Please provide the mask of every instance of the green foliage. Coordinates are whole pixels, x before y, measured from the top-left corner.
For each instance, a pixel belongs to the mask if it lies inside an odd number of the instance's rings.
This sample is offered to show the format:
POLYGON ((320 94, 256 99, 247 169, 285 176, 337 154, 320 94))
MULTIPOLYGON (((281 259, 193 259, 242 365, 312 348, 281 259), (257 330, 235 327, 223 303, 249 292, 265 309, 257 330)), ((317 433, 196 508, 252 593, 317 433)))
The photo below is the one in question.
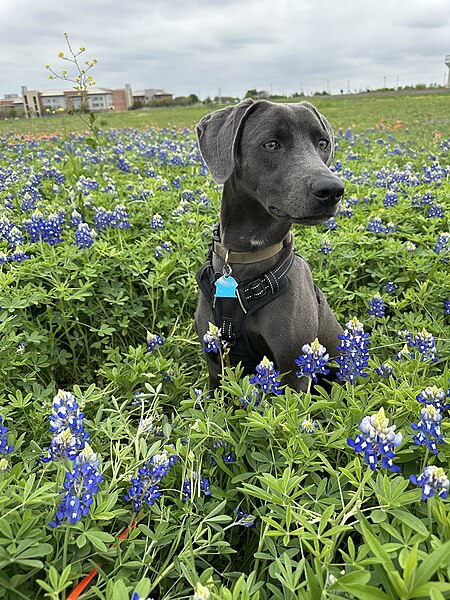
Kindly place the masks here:
MULTIPOLYGON (((266 396, 260 405, 243 408, 241 398, 251 398, 253 387, 240 369, 226 369, 220 391, 208 397, 206 369, 193 324, 197 293, 194 274, 205 258, 221 192, 202 171, 192 133, 168 129, 160 131, 98 131, 99 144, 74 135, 25 140, 11 135, 4 138, 0 216, 14 221, 26 235, 26 220, 37 207, 44 214, 64 208, 63 242, 54 246, 27 238, 21 247, 31 259, 0 264, 0 411, 15 451, 5 456, 8 465, 0 474, 0 599, 63 598, 94 567, 99 571, 81 598, 127 599, 135 591, 141 596, 168 600, 189 597, 207 588, 211 599, 241 600, 341 598, 376 599, 450 598, 450 504, 435 496, 422 503, 420 489, 408 480, 430 462, 448 468, 450 452, 447 444, 438 445, 437 456, 412 443, 411 425, 420 419, 416 395, 431 384, 448 390, 449 318, 442 309, 450 294, 450 277, 445 253, 433 252, 438 234, 448 231, 449 195, 448 127, 434 137, 435 125, 413 124, 419 101, 411 104, 411 134, 400 128, 375 127, 381 116, 373 109, 371 130, 359 134, 369 117, 353 115, 358 128, 339 134, 337 153, 354 217, 338 215, 336 231, 322 227, 294 228, 297 251, 310 262, 315 278, 343 323, 356 314, 371 334, 369 375, 352 386, 333 383, 302 394, 286 388, 281 396, 266 396), (50 528, 70 460, 42 464, 51 440, 48 421, 53 397, 59 388, 71 391, 82 405, 90 443, 100 459, 103 481, 88 514, 76 523, 50 528), (396 453, 399 475, 379 468, 373 472, 345 441, 355 436, 361 418, 383 407, 405 440, 396 453), (161 483, 161 496, 134 516, 131 504, 123 499, 143 462, 164 451, 179 456, 161 483), (113 211, 118 204, 127 207, 131 228, 101 228, 91 248, 77 248, 69 215, 74 208, 92 228, 97 207, 113 211), (422 173, 438 163, 447 173, 414 186, 400 185, 397 205, 385 208, 386 182, 372 176, 384 168, 395 174, 422 173), (396 332, 408 328, 414 335, 425 328, 435 337, 439 361, 421 361, 419 355, 396 359, 403 345, 396 332), (427 218, 428 205, 412 206, 428 191, 444 209, 444 218, 427 218), (377 234, 367 230, 368 221, 377 216, 396 225, 396 234, 377 234), (367 316, 367 302, 380 291, 386 303, 386 317, 367 316), (21 210, 29 181, 40 196, 31 211, 21 210), (165 344, 147 352, 147 331, 163 336, 165 344), (374 370, 388 360, 397 378, 382 379, 374 370), (301 433, 301 422, 308 417, 319 424, 313 434, 301 433), (209 478, 212 495, 206 496, 198 485, 200 476, 209 478), (152 228, 153 215, 164 216, 165 229, 152 228), (254 519, 254 527, 246 527, 236 508, 254 519), (389 296, 382 288, 389 279, 399 288, 389 296), (192 483, 192 498, 184 499, 184 480, 192 483), (326 257, 319 251, 325 239, 333 249, 326 257), (405 242, 414 242, 417 250, 409 252, 405 242), (171 250, 154 251, 169 241, 171 250)), ((0 251, 11 257, 12 250, 2 237, 0 251)), ((346 107, 344 98, 329 120, 338 124, 337 111, 346 107)), ((446 440, 449 428, 446 416, 442 428, 446 440)), ((280 322, 280 328, 302 325, 280 322)))

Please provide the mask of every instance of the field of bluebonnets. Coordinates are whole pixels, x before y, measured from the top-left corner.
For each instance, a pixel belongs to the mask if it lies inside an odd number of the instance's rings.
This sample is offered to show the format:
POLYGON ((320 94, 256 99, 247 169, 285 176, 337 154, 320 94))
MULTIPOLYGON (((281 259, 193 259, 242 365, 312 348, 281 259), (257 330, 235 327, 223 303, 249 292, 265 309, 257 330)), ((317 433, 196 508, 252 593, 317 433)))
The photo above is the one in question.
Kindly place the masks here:
MULTIPOLYGON (((226 371, 220 391, 209 397, 205 364, 193 324, 197 292, 194 273, 204 260, 218 212, 220 189, 213 183, 200 156, 192 128, 103 128, 94 144, 86 133, 28 135, 2 126, 0 160, 0 599, 77 598, 82 584, 81 598, 134 599, 289 599, 350 598, 369 599, 450 598, 449 410, 450 290, 449 258, 450 166, 450 110, 407 120, 420 98, 398 99, 398 119, 381 122, 375 113, 342 128, 336 110, 331 116, 337 147, 334 167, 346 184, 345 199, 335 219, 319 227, 295 228, 297 252, 306 258, 342 324, 348 323, 331 392, 317 385, 310 393, 297 393, 263 377, 242 377, 239 369, 226 371)), ((299 362, 311 377, 325 366, 312 346, 299 362)), ((430 105, 450 106, 449 96, 426 99, 430 105)), ((279 322, 280 328, 301 327, 301 323, 279 322)))

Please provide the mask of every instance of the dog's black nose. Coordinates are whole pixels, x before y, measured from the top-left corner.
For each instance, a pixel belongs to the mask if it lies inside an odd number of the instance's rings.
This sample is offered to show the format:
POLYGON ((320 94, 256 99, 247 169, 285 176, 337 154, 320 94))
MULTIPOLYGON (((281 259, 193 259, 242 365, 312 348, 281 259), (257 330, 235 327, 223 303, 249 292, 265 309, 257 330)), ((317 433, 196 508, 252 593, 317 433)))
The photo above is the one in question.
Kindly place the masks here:
POLYGON ((344 191, 344 186, 339 179, 332 177, 321 177, 314 180, 311 185, 313 195, 321 201, 325 205, 329 206, 337 204, 342 198, 344 191))

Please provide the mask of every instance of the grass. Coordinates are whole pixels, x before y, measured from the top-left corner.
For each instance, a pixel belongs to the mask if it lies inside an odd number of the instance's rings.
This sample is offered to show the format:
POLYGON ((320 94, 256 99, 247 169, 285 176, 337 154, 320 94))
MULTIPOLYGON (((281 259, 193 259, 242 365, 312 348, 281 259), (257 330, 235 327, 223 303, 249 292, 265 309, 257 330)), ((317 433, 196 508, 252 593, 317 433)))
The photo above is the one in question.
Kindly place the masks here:
MULTIPOLYGON (((450 104, 450 94, 426 94, 422 95, 384 97, 316 97, 306 98, 325 114, 335 129, 353 127, 361 129, 373 126, 382 121, 391 124, 403 122, 412 130, 416 130, 424 126, 438 129, 449 124, 450 104)), ((155 108, 123 113, 105 113, 100 116, 100 125, 103 129, 128 127, 141 129, 151 127, 185 127, 192 128, 205 114, 220 107, 191 106, 187 107, 155 108)), ((0 121, 0 133, 33 134, 59 132, 66 134, 73 131, 82 131, 87 129, 77 116, 56 116, 33 120, 0 121)))

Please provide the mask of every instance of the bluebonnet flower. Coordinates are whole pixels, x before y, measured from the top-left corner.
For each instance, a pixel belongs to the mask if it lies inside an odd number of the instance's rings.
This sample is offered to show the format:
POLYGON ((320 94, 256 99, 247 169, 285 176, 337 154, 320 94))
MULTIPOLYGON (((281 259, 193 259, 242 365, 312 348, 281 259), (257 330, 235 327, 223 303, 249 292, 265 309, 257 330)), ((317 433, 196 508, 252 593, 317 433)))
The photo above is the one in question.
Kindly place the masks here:
POLYGON ((235 462, 235 459, 232 453, 233 452, 228 452, 224 455, 223 460, 226 463, 231 463, 235 462))
POLYGON ((16 246, 23 243, 24 242, 24 238, 21 231, 20 230, 17 226, 13 226, 9 231, 6 237, 7 240, 12 248, 16 248, 16 246))
POLYGON ((385 233, 388 234, 396 233, 397 231, 397 229, 394 223, 392 222, 388 222, 385 227, 385 233))
POLYGON ((301 430, 301 433, 314 433, 315 430, 317 426, 317 422, 311 420, 310 417, 305 417, 302 422, 300 426, 301 430))
POLYGON ((9 439, 8 432, 8 428, 3 425, 3 417, 4 416, 0 415, 0 453, 5 455, 13 451, 14 447, 8 443, 9 439))
MULTIPOLYGON (((210 490, 210 484, 208 478, 201 478, 199 474, 194 472, 193 475, 193 479, 199 482, 199 491, 203 491, 206 496, 213 494, 210 490)), ((192 484, 191 479, 185 478, 183 485, 183 491, 184 495, 182 499, 184 503, 185 502, 192 497, 192 484)))
POLYGON ((380 294, 376 292, 368 304, 368 314, 377 317, 381 317, 385 316, 385 306, 384 301, 380 294))
POLYGON ((396 425, 389 426, 389 421, 384 412, 382 407, 376 414, 364 417, 360 422, 359 428, 360 432, 354 439, 347 437, 347 444, 357 452, 364 452, 364 458, 367 465, 374 471, 381 458, 381 467, 390 469, 393 472, 399 472, 399 467, 393 464, 394 454, 394 448, 398 447, 402 442, 402 433, 395 433, 396 425))
POLYGON ((322 240, 321 243, 321 248, 318 250, 326 256, 331 252, 332 252, 332 248, 329 242, 329 240, 322 240))
POLYGON ((442 420, 442 415, 441 411, 431 404, 423 407, 420 413, 421 418, 418 424, 412 423, 411 426, 414 431, 418 432, 413 436, 413 440, 416 445, 426 445, 434 454, 438 454, 436 443, 443 444, 445 443, 440 427, 442 420))
POLYGON ((50 416, 50 432, 54 434, 51 444, 48 450, 48 456, 43 458, 41 462, 48 462, 61 457, 66 457, 71 460, 74 460, 79 451, 83 449, 89 440, 89 433, 84 430, 84 414, 81 410, 76 398, 69 392, 59 390, 57 394, 53 399, 52 413, 50 416))
POLYGON ((235 510, 237 519, 234 523, 234 525, 241 525, 247 528, 250 528, 254 526, 256 517, 252 514, 243 512, 239 507, 236 507, 235 510))
POLYGON ((444 499, 447 498, 450 485, 449 479, 442 468, 434 465, 431 465, 426 467, 419 476, 413 475, 410 476, 410 481, 415 484, 421 486, 422 490, 422 500, 424 501, 431 497, 436 493, 440 497, 444 499))
POLYGON ((164 343, 164 338, 156 334, 153 334, 148 331, 147 330, 147 335, 146 340, 147 348, 146 352, 150 352, 153 351, 156 346, 165 344, 164 343))
POLYGON ((209 352, 218 353, 221 343, 221 332, 220 328, 213 324, 214 323, 209 322, 209 327, 207 333, 203 336, 204 348, 204 352, 209 352))
POLYGON ((107 227, 111 225, 112 213, 103 207, 95 208, 93 220, 96 229, 100 231, 104 231, 107 227))
POLYGON ((444 315, 450 315, 450 298, 444 301, 444 315))
POLYGON ((279 387, 282 383, 276 378, 280 376, 280 371, 275 370, 274 365, 265 355, 260 363, 256 367, 257 374, 249 378, 250 383, 255 384, 259 384, 264 394, 265 393, 270 392, 278 395, 284 393, 279 387))
POLYGON ((302 348, 303 355, 299 356, 299 358, 294 361, 300 368, 296 373, 297 377, 301 377, 306 376, 310 377, 313 381, 317 382, 317 375, 326 375, 331 371, 325 367, 329 359, 329 355, 326 351, 326 348, 320 344, 320 343, 317 337, 311 344, 312 345, 305 344, 302 348))
POLYGON ((337 349, 340 353, 336 360, 340 368, 336 375, 341 380, 349 381, 353 386, 358 376, 366 377, 368 375, 363 370, 368 364, 369 355, 368 350, 369 334, 364 332, 363 324, 354 316, 353 319, 346 324, 346 328, 343 334, 337 334, 341 344, 337 344, 337 349))
POLYGON ((65 217, 65 213, 59 210, 58 214, 52 213, 45 217, 43 215, 38 209, 32 214, 31 219, 24 221, 24 225, 28 228, 29 235, 32 242, 37 242, 41 239, 45 242, 52 246, 62 243, 63 239, 62 236, 65 217))
POLYGON ((5 458, 1 458, 0 461, 0 475, 5 472, 8 471, 9 465, 8 460, 5 458))
POLYGON ((90 248, 93 244, 95 239, 97 236, 97 232, 93 229, 91 229, 87 223, 82 222, 79 223, 75 232, 75 243, 79 248, 84 249, 90 248))
POLYGON ((332 217, 324 221, 324 225, 329 228, 329 229, 334 230, 338 228, 338 225, 334 217, 332 217))
POLYGON ((164 222, 164 218, 159 214, 155 214, 154 216, 153 214, 151 225, 153 229, 163 229, 165 225, 164 222))
POLYGON ((431 359, 434 363, 439 359, 436 355, 437 351, 433 335, 424 329, 416 335, 413 340, 409 341, 410 345, 416 348, 419 352, 422 360, 431 359))
POLYGON ((444 216, 444 210, 441 204, 432 204, 429 208, 427 214, 427 218, 443 218, 444 216))
POLYGON ((446 402, 447 397, 445 392, 442 388, 438 388, 438 387, 434 385, 426 388, 417 395, 416 398, 419 402, 424 404, 428 406, 432 406, 436 409, 442 413, 450 409, 450 403, 446 402))
MULTIPOLYGON (((21 250, 17 250, 13 252, 9 258, 10 262, 15 262, 20 263, 24 261, 25 260, 29 260, 30 256, 25 254, 25 252, 21 250)), ((0 263, 1 265, 1 261, 0 259, 0 263)))
POLYGON ((385 228, 382 223, 382 221, 380 217, 375 217, 370 221, 369 222, 367 227, 368 231, 375 233, 383 233, 385 232, 385 228))
MULTIPOLYGON (((449 252, 450 233, 446 232, 439 235, 436 243, 433 249, 434 252, 438 254, 443 253, 448 256, 449 252)), ((448 258, 442 258, 439 262, 448 262, 448 258)))
POLYGON ((398 290, 398 287, 394 282, 390 281, 386 281, 385 288, 387 293, 393 294, 394 293, 398 290))
POLYGON ((415 251, 417 247, 416 244, 408 240, 408 241, 405 242, 405 245, 407 252, 411 253, 415 251))
POLYGON ((75 209, 73 209, 70 215, 70 225, 75 227, 76 226, 83 222, 83 218, 81 214, 75 209))
POLYGON ((129 216, 127 211, 124 205, 117 205, 113 210, 111 214, 110 225, 117 228, 121 230, 131 227, 129 220, 129 216))
POLYGON ((131 480, 132 484, 124 498, 127 501, 131 501, 135 512, 139 511, 143 503, 153 505, 155 501, 161 494, 159 487, 162 480, 168 472, 171 466, 177 461, 177 455, 170 455, 167 451, 164 451, 154 456, 139 469, 137 477, 131 480))
POLYGON ((77 523, 83 516, 87 515, 93 502, 93 497, 98 491, 103 477, 98 468, 99 464, 98 458, 87 443, 82 452, 75 458, 73 471, 66 473, 65 480, 63 486, 66 492, 56 512, 55 519, 48 524, 53 528, 59 526, 65 517, 70 524, 77 523))
POLYGON ((393 367, 390 365, 386 363, 382 363, 380 366, 375 369, 376 373, 381 377, 386 378, 391 378, 395 381, 397 379, 393 372, 393 367))
POLYGON ((388 191, 385 196, 383 203, 385 207, 390 207, 395 205, 398 201, 398 196, 395 192, 388 191))

